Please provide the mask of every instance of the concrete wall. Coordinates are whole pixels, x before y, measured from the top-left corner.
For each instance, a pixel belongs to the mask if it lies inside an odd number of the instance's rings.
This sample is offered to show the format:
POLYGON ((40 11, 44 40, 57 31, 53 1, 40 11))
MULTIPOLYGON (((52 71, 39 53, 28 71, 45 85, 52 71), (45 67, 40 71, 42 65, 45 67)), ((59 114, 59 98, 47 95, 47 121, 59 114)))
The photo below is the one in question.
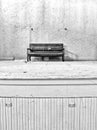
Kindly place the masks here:
POLYGON ((97 11, 96 6, 97 8, 97 4, 96 0, 0 0, 0 57, 5 57, 14 56, 17 58, 26 58, 26 49, 29 45, 29 41, 36 42, 62 42, 66 45, 69 50, 77 54, 78 54, 80 59, 89 59, 96 60, 97 58, 97 43, 96 45, 97 38, 96 33, 97 35, 97 11), (29 39, 30 35, 29 31, 32 26, 33 30, 31 34, 31 39, 30 37, 29 39))

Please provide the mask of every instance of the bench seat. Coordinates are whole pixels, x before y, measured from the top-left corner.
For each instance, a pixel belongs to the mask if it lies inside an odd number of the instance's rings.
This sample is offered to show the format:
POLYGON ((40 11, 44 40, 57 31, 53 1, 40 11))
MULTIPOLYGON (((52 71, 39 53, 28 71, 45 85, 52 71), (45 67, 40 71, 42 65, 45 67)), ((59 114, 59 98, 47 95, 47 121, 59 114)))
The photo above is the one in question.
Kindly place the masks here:
POLYGON ((46 56, 44 57, 48 56, 46 57, 53 56, 60 56, 64 53, 62 52, 55 51, 51 52, 45 51, 44 52, 38 51, 34 51, 36 52, 32 52, 28 55, 39 56, 46 56))

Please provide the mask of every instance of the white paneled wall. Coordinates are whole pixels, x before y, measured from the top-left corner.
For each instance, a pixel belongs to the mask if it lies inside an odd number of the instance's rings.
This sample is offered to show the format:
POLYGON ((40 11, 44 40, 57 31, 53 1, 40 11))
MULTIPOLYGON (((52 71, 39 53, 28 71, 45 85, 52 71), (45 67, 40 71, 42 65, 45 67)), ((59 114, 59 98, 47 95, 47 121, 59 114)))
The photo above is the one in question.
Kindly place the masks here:
POLYGON ((96 130, 97 128, 97 123, 96 125, 97 119, 97 98, 95 97, 86 97, 80 98, 82 97, 76 98, 66 98, 58 97, 60 98, 50 97, 33 98, 31 97, 27 98, 27 97, 22 98, 8 97, 0 97, 0 130, 25 130, 65 130, 63 129, 70 130, 96 130))

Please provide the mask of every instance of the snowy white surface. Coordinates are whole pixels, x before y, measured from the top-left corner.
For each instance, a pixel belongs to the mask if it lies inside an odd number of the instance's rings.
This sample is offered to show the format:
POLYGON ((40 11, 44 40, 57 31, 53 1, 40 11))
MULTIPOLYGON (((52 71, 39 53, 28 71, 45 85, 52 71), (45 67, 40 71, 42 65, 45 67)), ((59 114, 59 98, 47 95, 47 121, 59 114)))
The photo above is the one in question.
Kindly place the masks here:
POLYGON ((82 62, 30 62, 26 63, 26 62, 22 60, 18 61, 17 60, 15 61, 0 61, 0 79, 11 79, 9 78, 16 79, 48 79, 57 79, 74 78, 96 78, 97 76, 97 63, 96 61, 82 62))

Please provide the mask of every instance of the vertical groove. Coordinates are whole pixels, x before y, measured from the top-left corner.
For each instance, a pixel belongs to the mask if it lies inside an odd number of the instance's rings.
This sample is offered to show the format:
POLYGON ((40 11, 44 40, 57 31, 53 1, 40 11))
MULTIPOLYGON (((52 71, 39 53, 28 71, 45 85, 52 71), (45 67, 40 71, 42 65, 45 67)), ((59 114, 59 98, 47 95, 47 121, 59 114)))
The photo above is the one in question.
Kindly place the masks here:
POLYGON ((94 126, 95 120, 94 119, 95 107, 95 97, 94 99, 94 103, 93 101, 94 106, 93 115, 93 130, 94 130, 94 126))
POLYGON ((91 101, 90 104, 90 130, 91 130, 91 120, 92 116, 91 118, 92 114, 92 98, 89 100, 91 101))
POLYGON ((1 104, 2 104, 1 109, 2 110, 1 113, 1 120, 2 126, 2 130, 4 130, 4 126, 3 123, 4 125, 3 119, 4 121, 3 109, 3 99, 2 97, 1 104))
POLYGON ((64 130, 64 106, 63 97, 62 100, 62 130, 64 130))
POLYGON ((1 112, 2 114, 1 107, 2 107, 1 100, 0 101, 0 130, 2 130, 2 115, 1 112))
POLYGON ((29 114, 30 118, 30 130, 32 130, 32 124, 31 126, 32 122, 32 118, 33 114, 32 116, 33 111, 32 107, 33 99, 31 97, 30 102, 30 114, 29 112, 30 116, 29 114))
POLYGON ((79 130, 81 130, 80 126, 81 128, 81 123, 80 125, 81 121, 81 108, 80 110, 81 106, 81 98, 79 101, 79 130))
POLYGON ((38 101, 38 123, 39 121, 38 126, 38 130, 40 130, 40 100, 42 99, 38 99, 37 103, 38 101))
POLYGON ((97 107, 96 104, 97 106, 96 101, 96 97, 95 100, 95 107, 94 120, 95 120, 94 125, 94 130, 96 130, 96 118, 97 114, 96 116, 97 110, 96 112, 97 107))
POLYGON ((69 97, 68 99, 68 130, 69 130, 69 97))
POLYGON ((12 125, 13 127, 12 123, 13 125, 12 119, 13 121, 12 114, 12 107, 13 109, 12 99, 10 97, 10 101, 12 105, 10 109, 11 113, 11 130, 12 130, 12 125))
POLYGON ((52 99, 51 97, 50 104, 50 130, 52 130, 52 99))
POLYGON ((45 99, 45 130, 46 130, 46 97, 45 99))
POLYGON ((85 101, 85 125, 86 123, 85 128, 87 130, 87 116, 86 115, 87 109, 86 98, 85 101))
POLYGON ((83 130, 83 124, 84 126, 83 122, 84 120, 83 109, 83 99, 82 97, 81 109, 81 129, 83 130))
POLYGON ((20 122, 21 124, 20 115, 20 101, 21 99, 19 97, 18 102, 19 102, 18 105, 18 114, 19 114, 18 118, 18 122, 19 126, 18 129, 20 130, 21 128, 20 129, 21 125, 20 122))
POLYGON ((97 124, 96 126, 97 122, 96 124, 97 118, 97 98, 95 98, 95 130, 96 130, 97 124))
POLYGON ((5 126, 6 130, 7 130, 7 119, 6 108, 7 107, 6 98, 5 99, 5 126))
POLYGON ((22 130, 24 130, 23 117, 24 119, 23 114, 23 97, 22 100, 22 130))
POLYGON ((95 130, 96 130, 97 126, 97 97, 96 100, 96 105, 95 116, 95 130))
MULTIPOLYGON (((75 130, 75 107, 77 106, 74 106, 74 110, 73 117, 73 130, 75 130)), ((75 97, 74 100, 74 105, 76 105, 75 102, 75 97)))
POLYGON ((37 130, 37 99, 36 97, 35 108, 35 126, 36 130, 37 130))
POLYGON ((30 117, 29 112, 29 97, 28 100, 28 104, 27 109, 28 107, 28 113, 27 115, 28 119, 28 130, 29 130, 29 115, 30 117))
POLYGON ((17 97, 16 99, 16 125, 17 129, 15 130, 18 130, 18 116, 17 105, 17 97))
POLYGON ((35 118, 36 120, 35 115, 35 100, 34 98, 33 107, 33 130, 37 130, 35 128, 35 118))
POLYGON ((58 116, 56 119, 56 112, 57 114, 56 109, 57 100, 55 99, 54 111, 55 113, 54 117, 55 123, 55 129, 57 130, 57 120, 58 116))
POLYGON ((49 98, 49 102, 48 111, 48 130, 50 130, 50 100, 49 98))
POLYGON ((27 125, 26 118, 26 98, 25 100, 25 113, 24 111, 25 117, 25 130, 26 130, 26 123, 27 125))
POLYGON ((41 130, 43 130, 43 98, 42 100, 41 103, 42 101, 41 108, 41 130))

